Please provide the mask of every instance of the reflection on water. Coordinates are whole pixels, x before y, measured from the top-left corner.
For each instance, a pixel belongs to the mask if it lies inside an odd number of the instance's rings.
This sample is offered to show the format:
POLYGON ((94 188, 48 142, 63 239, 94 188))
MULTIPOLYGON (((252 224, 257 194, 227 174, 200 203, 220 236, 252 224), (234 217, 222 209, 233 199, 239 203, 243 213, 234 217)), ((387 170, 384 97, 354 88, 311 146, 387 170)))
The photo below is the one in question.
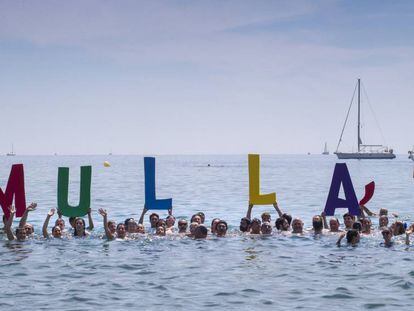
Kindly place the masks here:
MULTIPOLYGON (((247 237, 236 234, 231 237, 201 241, 171 237, 108 242, 99 238, 102 234, 102 218, 95 212, 101 207, 108 209, 110 218, 122 222, 131 215, 138 219, 143 203, 143 162, 141 157, 111 156, 112 168, 104 168, 102 164, 107 157, 59 157, 29 157, 1 158, 0 175, 4 186, 12 161, 25 163, 27 201, 38 201, 38 210, 30 215, 30 221, 39 235, 44 218, 49 208, 56 207, 56 191, 57 167, 65 165, 74 168, 87 164, 93 164, 93 206, 96 229, 91 239, 45 240, 38 238, 22 243, 6 241, 3 234, 0 243, 0 304, 4 310, 21 310, 23 306, 33 309, 58 309, 62 310, 131 308, 154 309, 186 309, 201 310, 212 308, 249 310, 262 309, 280 310, 307 309, 331 310, 341 308, 352 310, 368 309, 387 310, 394 308, 408 309, 414 302, 414 289, 413 247, 407 247, 397 239, 396 245, 389 249, 380 246, 381 235, 362 239, 358 247, 335 247, 336 236, 330 235, 316 238, 311 235, 296 236, 247 237)), ((205 211, 207 224, 215 217, 225 219, 233 232, 246 212, 247 192, 247 156, 162 156, 157 159, 157 195, 161 198, 173 197, 175 215, 188 217, 198 211, 205 211)), ((334 157, 290 156, 262 156, 262 193, 277 191, 279 204, 283 210, 303 219, 306 227, 310 227, 312 216, 320 213, 325 203, 335 162, 334 157)), ((377 191, 369 207, 375 210, 384 207, 407 218, 413 216, 412 203, 414 198, 411 163, 404 158, 389 162, 373 161, 349 161, 349 168, 358 197, 363 195, 364 185, 371 180, 376 180, 377 191)), ((78 176, 71 177, 70 204, 75 204, 78 199, 78 176)), ((273 223, 276 218, 273 208, 257 206, 253 211, 256 218, 266 210, 271 211, 273 223)))

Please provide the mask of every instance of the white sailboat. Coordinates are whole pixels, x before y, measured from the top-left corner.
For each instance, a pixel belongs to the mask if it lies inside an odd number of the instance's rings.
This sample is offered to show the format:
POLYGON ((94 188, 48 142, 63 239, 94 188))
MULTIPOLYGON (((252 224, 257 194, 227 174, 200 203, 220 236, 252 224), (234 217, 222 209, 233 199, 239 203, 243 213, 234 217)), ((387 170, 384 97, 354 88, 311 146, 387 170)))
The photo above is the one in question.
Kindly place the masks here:
POLYGON ((353 103, 353 99, 351 102, 342 130, 335 154, 337 155, 338 159, 395 159, 395 154, 393 153, 393 149, 388 149, 388 147, 382 145, 370 144, 363 144, 360 133, 361 129, 361 88, 360 86, 361 82, 359 78, 357 82, 358 100, 358 112, 357 135, 357 140, 358 152, 342 152, 338 150, 340 146, 349 115, 349 113, 353 103))
POLYGON ((14 147, 12 143, 12 145, 11 152, 6 154, 8 156, 15 156, 16 154, 14 152, 14 147))
POLYGON ((324 151, 321 153, 324 155, 329 155, 329 152, 327 146, 327 142, 325 142, 324 151))

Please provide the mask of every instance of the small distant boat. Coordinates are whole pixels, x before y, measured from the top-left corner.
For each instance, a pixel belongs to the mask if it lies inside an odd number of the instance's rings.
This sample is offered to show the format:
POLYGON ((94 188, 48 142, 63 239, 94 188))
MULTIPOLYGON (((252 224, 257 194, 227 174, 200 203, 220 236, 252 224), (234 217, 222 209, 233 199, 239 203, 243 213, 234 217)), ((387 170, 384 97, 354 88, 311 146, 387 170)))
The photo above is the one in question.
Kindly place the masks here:
POLYGON ((323 150, 322 155, 329 155, 329 152, 327 147, 327 143, 325 141, 324 152, 323 150))
MULTIPOLYGON (((381 145, 367 144, 363 144, 360 134, 361 126, 361 121, 360 123, 361 115, 361 97, 360 86, 361 82, 359 78, 357 81, 358 101, 358 107, 357 140, 358 152, 340 152, 339 147, 341 143, 344 130, 346 126, 349 115, 349 113, 353 103, 353 100, 351 101, 345 121, 337 147, 336 151, 333 153, 337 155, 338 159, 393 159, 396 157, 392 149, 388 149, 388 147, 381 145)), ((355 89, 354 94, 355 96, 355 89)))
POLYGON ((8 156, 15 156, 16 154, 14 152, 14 147, 12 143, 12 145, 11 152, 6 154, 8 156))

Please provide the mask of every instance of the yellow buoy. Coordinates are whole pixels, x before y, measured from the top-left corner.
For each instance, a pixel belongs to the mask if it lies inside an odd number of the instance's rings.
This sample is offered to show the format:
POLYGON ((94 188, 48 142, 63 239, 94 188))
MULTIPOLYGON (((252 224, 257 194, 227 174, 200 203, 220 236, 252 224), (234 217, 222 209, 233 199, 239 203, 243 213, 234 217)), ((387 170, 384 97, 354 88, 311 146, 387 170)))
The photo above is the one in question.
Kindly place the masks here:
POLYGON ((108 161, 104 161, 103 165, 105 166, 103 167, 110 167, 111 165, 108 161))

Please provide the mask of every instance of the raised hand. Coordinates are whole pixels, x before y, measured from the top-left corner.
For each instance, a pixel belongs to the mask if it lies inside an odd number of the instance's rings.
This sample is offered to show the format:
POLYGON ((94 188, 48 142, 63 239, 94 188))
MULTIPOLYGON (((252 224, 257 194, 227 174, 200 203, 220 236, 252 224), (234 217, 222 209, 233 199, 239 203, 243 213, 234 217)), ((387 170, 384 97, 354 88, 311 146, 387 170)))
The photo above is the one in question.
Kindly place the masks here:
POLYGON ((91 209, 90 207, 87 212, 88 215, 90 215, 92 210, 91 209))
POLYGON ((106 217, 107 215, 107 211, 101 208, 98 210, 98 211, 101 216, 106 217))
POLYGON ((57 213, 59 218, 62 218, 63 215, 61 210, 59 209, 58 208, 57 213))
POLYGON ((54 208, 50 209, 50 211, 48 212, 48 216, 51 217, 54 215, 55 211, 55 209, 54 208))
POLYGON ((37 203, 31 203, 26 209, 27 212, 30 212, 35 210, 37 206, 37 203))
POLYGON ((8 208, 10 213, 13 214, 15 214, 16 210, 14 205, 10 205, 8 208))

